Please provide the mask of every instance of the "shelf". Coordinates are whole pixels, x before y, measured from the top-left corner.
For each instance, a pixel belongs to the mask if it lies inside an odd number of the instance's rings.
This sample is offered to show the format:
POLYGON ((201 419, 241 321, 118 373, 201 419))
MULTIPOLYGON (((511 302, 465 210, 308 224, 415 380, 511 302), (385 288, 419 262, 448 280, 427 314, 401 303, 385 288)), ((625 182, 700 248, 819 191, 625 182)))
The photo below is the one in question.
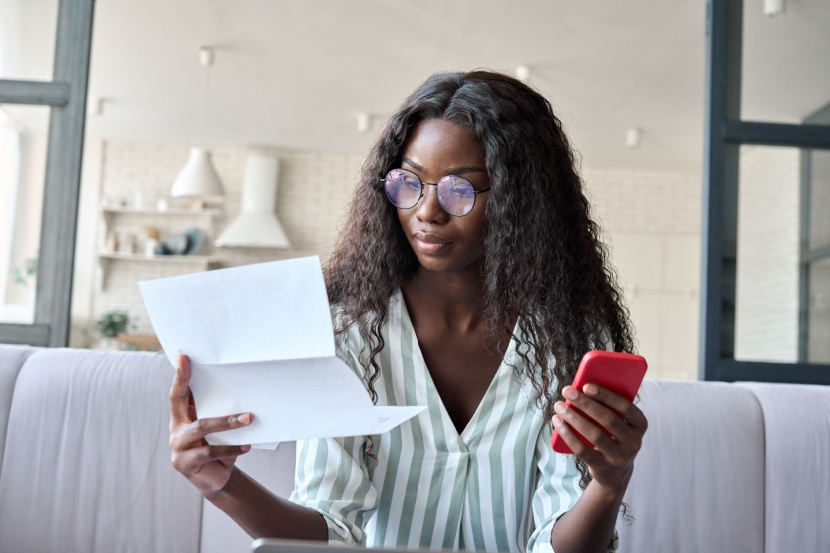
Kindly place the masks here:
POLYGON ((106 289, 110 267, 113 262, 136 262, 143 263, 164 264, 172 266, 195 265, 197 270, 202 271, 206 271, 217 265, 220 261, 218 258, 210 256, 194 255, 159 255, 149 256, 141 254, 132 254, 112 252, 101 252, 97 255, 100 267, 100 278, 97 288, 102 291, 106 289))
POLYGON ((123 260, 145 262, 172 263, 195 263, 208 265, 209 264, 219 262, 218 258, 210 256, 192 255, 156 255, 150 256, 139 254, 101 252, 98 256, 103 259, 108 259, 123 260))
POLYGON ((122 343, 142 351, 162 351, 160 343, 158 339, 155 335, 120 333, 117 337, 118 342, 122 343))
POLYGON ((200 216, 216 216, 220 214, 221 210, 214 208, 209 208, 201 210, 197 210, 186 208, 169 208, 165 210, 161 210, 150 208, 111 207, 106 207, 101 209, 104 213, 121 214, 154 215, 162 215, 181 216, 185 215, 200 216))
POLYGON ((157 217, 195 217, 207 220, 207 231, 210 236, 215 235, 215 226, 217 217, 223 213, 219 208, 208 208, 195 210, 188 208, 175 207, 162 210, 151 208, 111 207, 103 207, 101 211, 104 221, 104 236, 108 236, 115 217, 123 215, 127 216, 131 215, 157 217))

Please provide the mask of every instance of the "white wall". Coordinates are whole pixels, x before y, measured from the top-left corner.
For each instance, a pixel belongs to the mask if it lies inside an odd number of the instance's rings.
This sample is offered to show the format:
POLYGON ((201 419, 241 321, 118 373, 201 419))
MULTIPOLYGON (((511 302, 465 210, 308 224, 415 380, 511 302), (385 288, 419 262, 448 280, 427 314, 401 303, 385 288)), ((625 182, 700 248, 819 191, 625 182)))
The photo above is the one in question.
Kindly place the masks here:
POLYGON ((699 324, 702 186, 701 176, 674 173, 594 169, 585 171, 585 179, 597 219, 601 222, 635 328, 640 352, 649 362, 648 378, 697 379, 699 324))
POLYGON ((93 338, 87 335, 90 329, 90 323, 93 319, 92 305, 95 289, 98 250, 95 246, 99 227, 99 213, 101 189, 101 176, 103 168, 103 159, 104 141, 99 139, 87 138, 84 145, 78 219, 77 228, 71 306, 70 344, 79 347, 86 347, 93 338))

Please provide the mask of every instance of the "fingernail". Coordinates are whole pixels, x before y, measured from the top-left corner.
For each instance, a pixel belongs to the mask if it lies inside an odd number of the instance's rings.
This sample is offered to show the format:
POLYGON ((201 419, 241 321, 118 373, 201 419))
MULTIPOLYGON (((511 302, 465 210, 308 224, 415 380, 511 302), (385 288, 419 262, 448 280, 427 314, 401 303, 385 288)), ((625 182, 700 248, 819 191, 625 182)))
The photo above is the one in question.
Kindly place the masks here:
POLYGON ((569 399, 574 400, 578 397, 578 394, 576 390, 572 387, 565 387, 563 391, 563 396, 569 399))
POLYGON ((583 388, 583 392, 588 395, 592 396, 597 394, 598 393, 598 389, 596 385, 592 384, 586 384, 583 388))
POLYGON ((244 413, 239 415, 238 415, 237 419, 239 423, 244 424, 248 424, 250 421, 250 414, 248 413, 244 413))
POLYGON ((554 406, 555 413, 556 412, 561 414, 565 412, 566 408, 565 404, 561 402, 556 402, 554 406))
POLYGON ((243 451, 241 452, 248 452, 251 448, 251 446, 249 445, 243 445, 239 448, 243 451))
POLYGON ((562 426, 562 419, 558 416, 554 415, 556 416, 553 416, 552 421, 553 425, 558 428, 558 427, 562 426))

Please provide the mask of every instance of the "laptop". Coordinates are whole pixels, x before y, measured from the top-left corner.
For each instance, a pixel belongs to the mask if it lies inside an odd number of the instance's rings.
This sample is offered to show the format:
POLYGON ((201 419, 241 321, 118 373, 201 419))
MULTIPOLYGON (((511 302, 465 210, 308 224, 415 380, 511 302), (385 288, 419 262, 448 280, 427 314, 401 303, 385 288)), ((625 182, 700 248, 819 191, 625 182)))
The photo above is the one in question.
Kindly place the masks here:
MULTIPOLYGON (((252 543, 252 552, 257 553, 368 553, 401 553, 405 552, 409 553, 418 552, 440 553, 440 550, 390 548, 368 548, 361 546, 337 545, 330 545, 325 542, 285 540, 266 538, 259 538, 252 543)), ((458 553, 456 552, 445 552, 449 553, 458 553)))

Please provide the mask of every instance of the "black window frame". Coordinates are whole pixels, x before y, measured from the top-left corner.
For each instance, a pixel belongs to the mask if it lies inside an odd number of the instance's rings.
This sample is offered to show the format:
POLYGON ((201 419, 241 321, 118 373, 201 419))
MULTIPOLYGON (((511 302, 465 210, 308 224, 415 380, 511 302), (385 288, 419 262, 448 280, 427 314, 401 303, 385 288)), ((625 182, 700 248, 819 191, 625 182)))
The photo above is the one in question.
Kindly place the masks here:
POLYGON ((830 126, 810 124, 788 124, 740 120, 742 62, 743 0, 709 0, 707 7, 707 65, 704 170, 704 197, 701 328, 699 370, 702 380, 729 381, 747 381, 830 384, 830 364, 808 364, 802 360, 794 363, 738 361, 734 357, 738 192, 738 170, 740 146, 745 144, 813 149, 830 149, 830 126))

